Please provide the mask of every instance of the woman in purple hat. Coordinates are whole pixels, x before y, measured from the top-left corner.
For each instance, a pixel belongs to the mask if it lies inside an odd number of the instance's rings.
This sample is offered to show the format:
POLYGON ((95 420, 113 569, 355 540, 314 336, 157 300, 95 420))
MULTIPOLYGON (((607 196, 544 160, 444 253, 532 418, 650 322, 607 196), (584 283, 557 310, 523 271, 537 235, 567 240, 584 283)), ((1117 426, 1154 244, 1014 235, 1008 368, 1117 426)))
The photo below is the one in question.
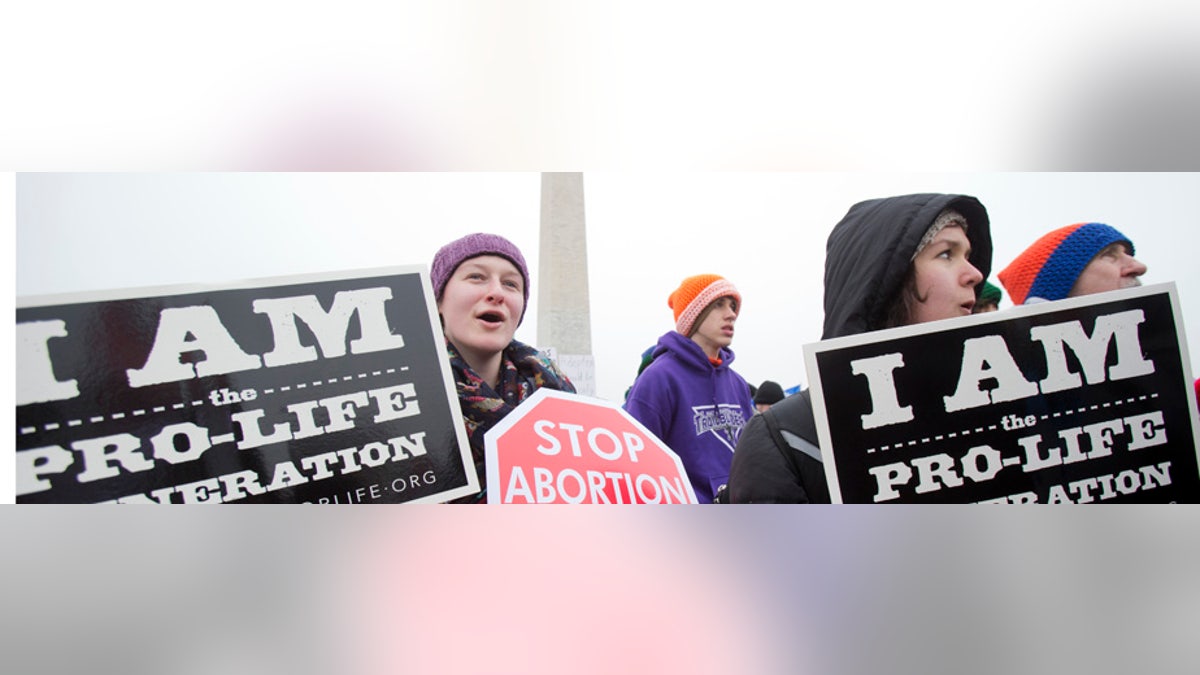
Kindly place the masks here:
MULTIPOLYGON (((486 482, 484 434, 540 387, 575 393, 575 388, 554 362, 533 348, 514 339, 515 331, 522 321, 527 306, 530 287, 528 269, 521 251, 507 239, 494 234, 474 233, 448 243, 436 253, 431 268, 431 279, 473 457, 481 483, 486 482)), ((486 489, 459 502, 485 502, 486 489)))

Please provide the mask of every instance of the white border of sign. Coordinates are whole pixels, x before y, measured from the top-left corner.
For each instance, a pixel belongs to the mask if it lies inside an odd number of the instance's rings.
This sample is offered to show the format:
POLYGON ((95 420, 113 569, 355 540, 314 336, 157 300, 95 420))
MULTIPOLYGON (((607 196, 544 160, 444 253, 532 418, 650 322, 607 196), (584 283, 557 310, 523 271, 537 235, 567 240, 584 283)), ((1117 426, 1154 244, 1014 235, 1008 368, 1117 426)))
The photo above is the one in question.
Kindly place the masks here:
POLYGON ((427 314, 432 328, 442 380, 461 460, 465 468, 467 485, 413 500, 404 503, 441 503, 478 493, 481 488, 472 457, 450 364, 441 323, 437 310, 428 267, 423 265, 404 265, 264 278, 212 283, 167 285, 80 292, 38 296, 17 297, 16 308, 53 306, 79 303, 137 299, 162 295, 175 295, 232 290, 248 290, 307 283, 344 280, 384 276, 418 274, 424 295, 427 314))
MULTIPOLYGON (((1017 306, 998 311, 875 331, 803 345, 806 370, 812 391, 812 405, 821 448, 831 448, 831 441, 816 355, 822 352, 955 329, 968 325, 980 325, 1117 301, 1168 293, 1175 320, 1177 341, 1188 391, 1192 391, 1194 376, 1192 372, 1187 340, 1175 282, 1169 282, 1054 301, 1017 306)), ((842 503, 840 488, 835 461, 823 461, 832 503, 842 503)), ((1196 396, 1186 396, 1191 415, 1194 446, 1200 461, 1200 428, 1196 396)))

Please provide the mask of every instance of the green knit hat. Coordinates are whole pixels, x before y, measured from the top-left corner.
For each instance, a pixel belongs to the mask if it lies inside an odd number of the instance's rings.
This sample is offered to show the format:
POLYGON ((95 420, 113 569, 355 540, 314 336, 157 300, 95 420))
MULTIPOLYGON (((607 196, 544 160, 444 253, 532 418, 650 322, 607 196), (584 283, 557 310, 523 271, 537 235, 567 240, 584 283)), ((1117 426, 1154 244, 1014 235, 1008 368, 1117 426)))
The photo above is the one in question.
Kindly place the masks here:
POLYGON ((998 306, 1003 296, 1002 291, 996 286, 985 280, 982 285, 979 295, 979 299, 980 303, 993 303, 998 306))

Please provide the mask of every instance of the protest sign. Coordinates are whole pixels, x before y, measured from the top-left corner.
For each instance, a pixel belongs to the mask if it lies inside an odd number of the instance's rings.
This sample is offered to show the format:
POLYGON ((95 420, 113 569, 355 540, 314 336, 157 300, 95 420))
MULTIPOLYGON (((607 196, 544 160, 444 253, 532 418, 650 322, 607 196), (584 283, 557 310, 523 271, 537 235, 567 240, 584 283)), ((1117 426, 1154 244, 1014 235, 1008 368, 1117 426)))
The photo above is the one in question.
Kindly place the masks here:
POLYGON ((561 371, 565 374, 574 386, 577 394, 589 397, 595 397, 596 391, 595 360, 592 355, 561 354, 555 347, 543 347, 539 350, 557 365, 561 371))
POLYGON ((1088 502, 1200 502, 1200 472, 1197 461, 1197 411, 1175 285, 1161 284, 830 340, 804 347, 819 437, 833 501, 850 503, 923 502, 1083 503, 1088 502))
POLYGON ((150 502, 155 503, 284 502, 334 503, 444 501, 479 491, 427 273, 422 267, 399 267, 204 286, 158 288, 19 299, 17 313, 17 451, 16 494, 18 502, 150 502))
POLYGON ((484 435, 487 467, 488 502, 511 504, 553 503, 628 504, 634 503, 695 504, 697 500, 679 457, 618 405, 542 387, 484 435))

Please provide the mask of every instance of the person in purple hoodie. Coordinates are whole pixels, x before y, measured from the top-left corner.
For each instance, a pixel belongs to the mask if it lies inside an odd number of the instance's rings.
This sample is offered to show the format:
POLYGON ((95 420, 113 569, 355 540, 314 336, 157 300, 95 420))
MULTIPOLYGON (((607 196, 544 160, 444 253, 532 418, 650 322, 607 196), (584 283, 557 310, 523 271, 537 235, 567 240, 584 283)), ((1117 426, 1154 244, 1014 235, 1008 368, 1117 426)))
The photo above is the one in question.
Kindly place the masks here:
POLYGON ((735 358, 730 348, 742 298, 732 283, 718 275, 704 274, 686 278, 667 300, 676 320, 675 330, 664 334, 658 341, 653 360, 637 378, 624 405, 627 411, 679 455, 700 503, 711 503, 728 478, 733 452, 743 428, 754 412, 748 383, 729 366, 735 358))

